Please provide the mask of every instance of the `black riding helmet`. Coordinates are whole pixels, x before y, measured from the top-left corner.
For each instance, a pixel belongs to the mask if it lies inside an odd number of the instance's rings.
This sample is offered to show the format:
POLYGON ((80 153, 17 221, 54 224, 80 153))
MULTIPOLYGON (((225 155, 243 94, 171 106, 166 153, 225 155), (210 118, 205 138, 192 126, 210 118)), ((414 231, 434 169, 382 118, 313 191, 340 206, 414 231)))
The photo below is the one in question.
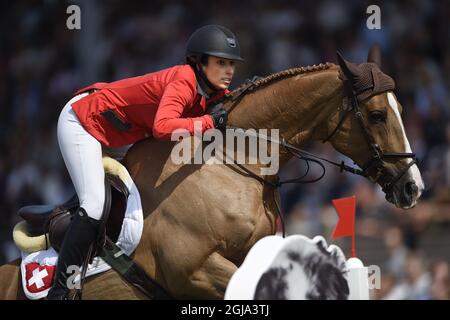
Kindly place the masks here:
POLYGON ((186 62, 192 66, 199 82, 200 87, 205 91, 205 86, 214 91, 217 91, 199 66, 205 63, 205 59, 209 55, 227 59, 242 61, 244 60, 240 55, 240 48, 237 39, 233 33, 225 27, 217 25, 207 25, 198 29, 192 34, 187 43, 185 56, 186 62))
POLYGON ((241 57, 239 44, 237 39, 233 33, 225 27, 218 25, 206 25, 196 30, 191 36, 188 41, 186 49, 186 58, 192 57, 198 62, 203 54, 234 60, 242 61, 245 60, 241 57))

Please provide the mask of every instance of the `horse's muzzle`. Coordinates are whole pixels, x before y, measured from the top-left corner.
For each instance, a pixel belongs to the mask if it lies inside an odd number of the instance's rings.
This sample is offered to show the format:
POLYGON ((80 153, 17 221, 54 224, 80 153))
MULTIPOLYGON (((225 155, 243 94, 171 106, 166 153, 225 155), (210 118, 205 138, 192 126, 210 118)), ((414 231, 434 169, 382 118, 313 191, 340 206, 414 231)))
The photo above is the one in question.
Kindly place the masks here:
POLYGON ((417 203, 417 201, 421 195, 421 191, 417 185, 415 181, 414 181, 409 178, 405 177, 405 179, 401 179, 393 186, 389 192, 386 192, 386 200, 392 203, 398 207, 398 208, 407 209, 414 207, 417 203))

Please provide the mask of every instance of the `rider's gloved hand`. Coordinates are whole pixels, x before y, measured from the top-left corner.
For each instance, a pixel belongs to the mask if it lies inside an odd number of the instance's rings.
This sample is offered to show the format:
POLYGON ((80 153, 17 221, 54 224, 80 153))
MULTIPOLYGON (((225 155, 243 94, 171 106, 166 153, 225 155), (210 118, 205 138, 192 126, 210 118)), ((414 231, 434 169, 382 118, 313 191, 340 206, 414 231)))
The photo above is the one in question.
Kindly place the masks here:
POLYGON ((228 113, 225 109, 221 108, 220 109, 214 110, 210 113, 210 114, 213 119, 215 128, 221 130, 225 130, 228 118, 228 113))

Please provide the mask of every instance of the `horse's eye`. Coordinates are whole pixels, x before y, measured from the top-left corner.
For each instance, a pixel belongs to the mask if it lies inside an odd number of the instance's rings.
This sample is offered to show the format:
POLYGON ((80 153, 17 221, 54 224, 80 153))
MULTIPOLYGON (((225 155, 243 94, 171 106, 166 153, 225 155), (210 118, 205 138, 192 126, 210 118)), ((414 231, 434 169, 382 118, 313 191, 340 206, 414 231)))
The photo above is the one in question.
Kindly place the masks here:
POLYGON ((371 111, 369 115, 370 121, 373 123, 378 123, 385 122, 386 118, 384 113, 380 111, 371 111))

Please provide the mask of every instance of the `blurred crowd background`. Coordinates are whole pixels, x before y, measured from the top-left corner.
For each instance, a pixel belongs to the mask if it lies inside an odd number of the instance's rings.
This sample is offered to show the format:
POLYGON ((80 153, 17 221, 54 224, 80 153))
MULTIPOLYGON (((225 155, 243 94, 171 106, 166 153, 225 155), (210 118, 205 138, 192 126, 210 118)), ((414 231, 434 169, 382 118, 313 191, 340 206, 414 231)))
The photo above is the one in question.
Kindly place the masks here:
MULTIPOLYGON (((206 24, 221 24, 232 30, 238 37, 245 62, 239 65, 232 88, 255 75, 263 76, 288 68, 325 62, 336 62, 335 50, 339 50, 351 62, 365 62, 369 46, 375 42, 380 43, 383 51, 383 70, 397 81, 396 96, 403 106, 403 119, 412 148, 420 160, 420 167, 426 187, 422 200, 415 208, 407 211, 399 210, 386 202, 380 188, 358 177, 340 173, 330 166, 324 179, 312 185, 286 185, 281 190, 283 211, 288 234, 323 235, 328 239, 336 223, 336 214, 331 204, 331 199, 355 194, 357 199, 356 252, 366 265, 378 265, 382 269, 381 289, 372 291, 374 299, 448 299, 450 291, 450 98, 450 1, 318 1, 218 0, 213 2, 197 1, 120 1, 116 0, 52 1, 0 1, 0 264, 20 256, 12 241, 12 228, 18 220, 16 213, 20 207, 32 204, 58 204, 68 199, 74 192, 56 142, 56 124, 59 113, 74 91, 93 82, 114 80, 143 74, 182 63, 186 40, 195 29, 206 24), (369 30, 366 26, 366 8, 371 4, 379 4, 381 11, 381 30, 369 30), (68 30, 66 9, 72 3, 81 7, 81 30, 68 30)), ((308 150, 335 160, 345 159, 327 145, 313 143, 308 150)), ((304 163, 292 161, 281 172, 282 177, 291 177, 304 169, 304 163)), ((349 256, 350 239, 335 241, 349 256)))

